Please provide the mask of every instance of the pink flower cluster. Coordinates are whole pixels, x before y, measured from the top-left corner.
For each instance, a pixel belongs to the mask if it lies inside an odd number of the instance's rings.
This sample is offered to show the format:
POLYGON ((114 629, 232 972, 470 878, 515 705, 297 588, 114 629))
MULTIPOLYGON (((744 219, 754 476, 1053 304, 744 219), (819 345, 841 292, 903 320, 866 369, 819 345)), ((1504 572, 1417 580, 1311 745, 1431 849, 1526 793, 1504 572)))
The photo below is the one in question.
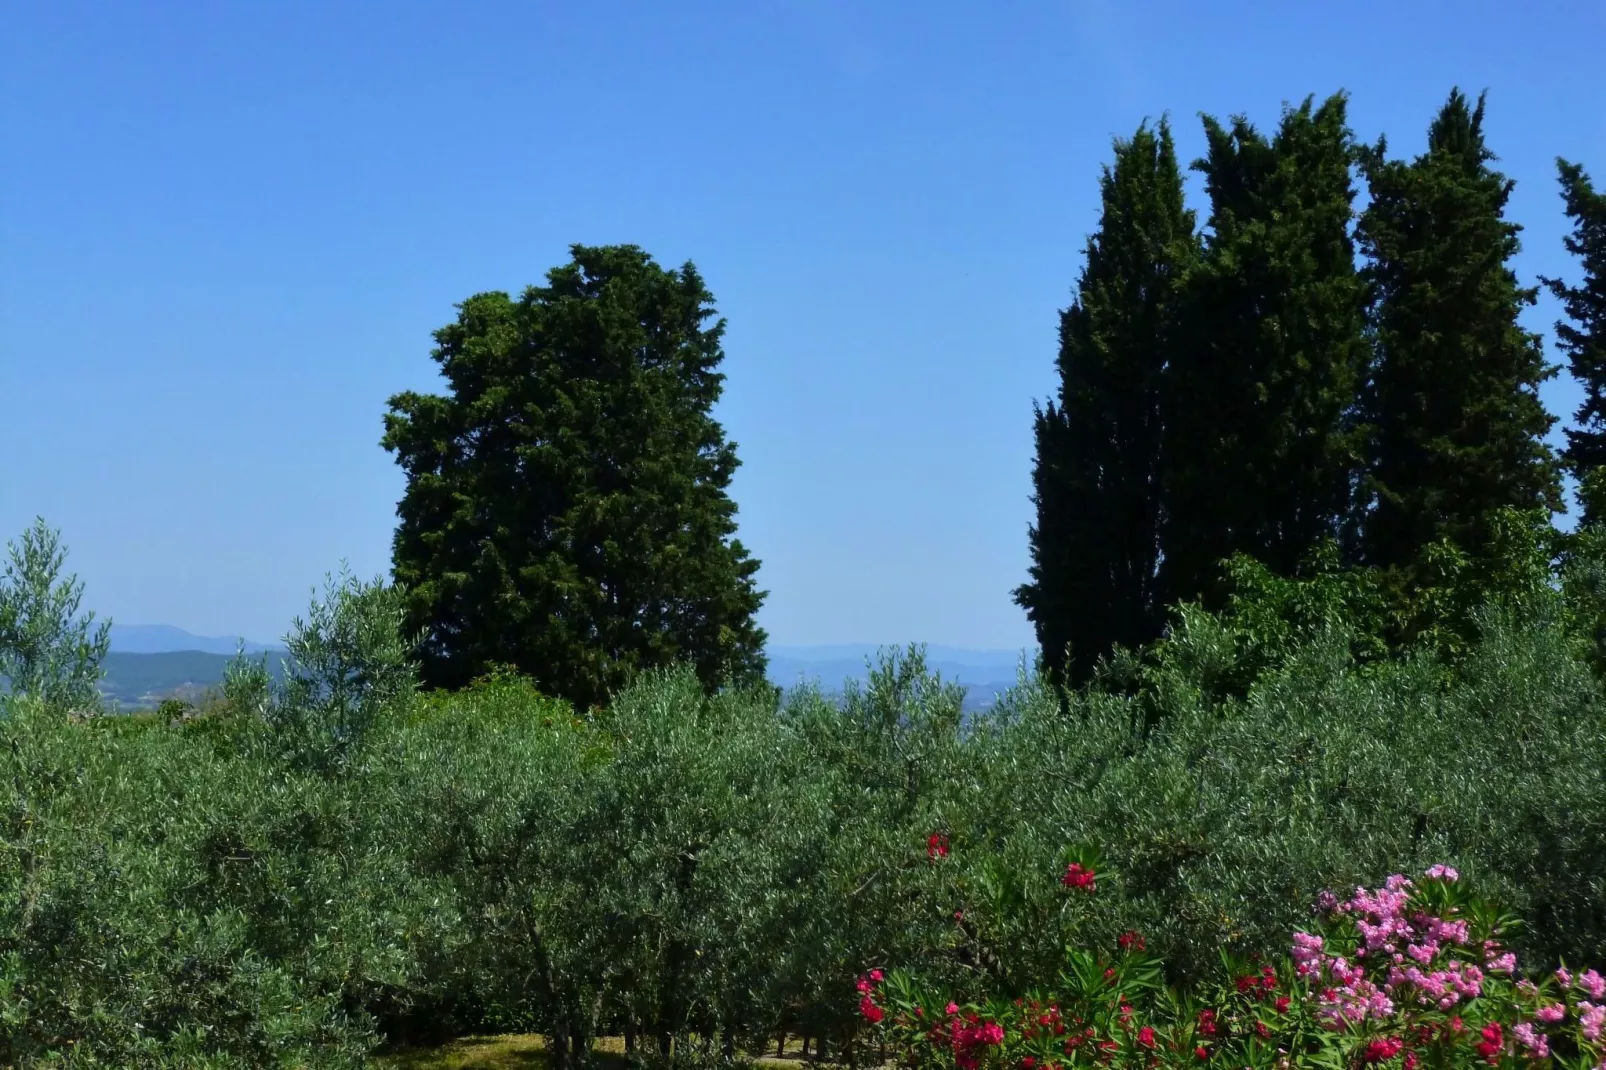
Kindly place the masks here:
MULTIPOLYGON (((1301 931, 1294 935, 1292 953, 1298 976, 1316 981, 1327 978, 1333 985, 1321 991, 1317 1012, 1331 1028, 1343 1028, 1367 1019, 1384 1020, 1395 1014, 1397 998, 1414 999, 1418 1004, 1446 1010, 1481 993, 1485 974, 1477 965, 1445 955, 1448 950, 1466 945, 1470 936, 1467 921, 1408 909, 1415 885, 1408 878, 1395 873, 1375 892, 1359 886, 1348 900, 1327 903, 1328 912, 1348 917, 1361 939, 1352 963, 1346 956, 1326 953, 1322 937, 1301 931), (1387 972, 1369 979, 1367 966, 1387 972)), ((1452 867, 1437 865, 1426 871, 1427 879, 1452 882, 1460 877, 1452 867)), ((1489 956, 1488 969, 1507 968, 1504 956, 1489 956)))
MULTIPOLYGON (((1556 971, 1555 976, 1564 992, 1570 990, 1583 993, 1586 998, 1577 999, 1574 1009, 1578 1019, 1580 1034, 1590 1043, 1599 1042, 1606 1031, 1606 1004, 1599 1002, 1606 997, 1606 980, 1597 971, 1590 969, 1574 978, 1564 966, 1556 971)), ((1565 1015, 1565 1005, 1556 1004, 1540 1010, 1536 1017, 1548 1022, 1561 1020, 1565 1015)))

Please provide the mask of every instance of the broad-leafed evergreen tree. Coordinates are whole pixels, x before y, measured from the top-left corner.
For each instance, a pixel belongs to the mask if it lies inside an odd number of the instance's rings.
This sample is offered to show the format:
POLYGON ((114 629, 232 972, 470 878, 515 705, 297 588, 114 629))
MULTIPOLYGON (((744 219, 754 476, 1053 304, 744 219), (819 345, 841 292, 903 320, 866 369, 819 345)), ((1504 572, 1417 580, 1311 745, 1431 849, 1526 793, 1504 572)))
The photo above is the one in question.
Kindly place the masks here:
POLYGON ((1369 512, 1364 521, 1364 560, 1379 567, 1409 567, 1429 544, 1444 540, 1476 556, 1491 537, 1493 516, 1502 508, 1559 510, 1561 503, 1557 462, 1543 439, 1555 420, 1541 405, 1538 386, 1556 370, 1545 364, 1540 338, 1519 325, 1519 312, 1534 302, 1537 290, 1520 286, 1508 263, 1519 247, 1519 227, 1503 215, 1514 183, 1489 166, 1494 157, 1483 140, 1484 99, 1473 105, 1455 90, 1430 127, 1427 151, 1410 161, 1388 159, 1383 139, 1360 157, 1372 197, 1357 232, 1367 258, 1374 363, 1363 401, 1369 439, 1369 512))
POLYGON ((1101 180, 1102 212, 1098 230, 1089 238, 1073 304, 1061 314, 1058 398, 1036 412, 1034 487, 1037 520, 1030 530, 1031 579, 1014 593, 1034 624, 1047 669, 1055 679, 1078 680, 1116 644, 1135 647, 1159 636, 1164 610, 1156 587, 1160 519, 1161 379, 1174 343, 1175 300, 1179 283, 1195 258, 1194 217, 1184 208, 1182 180, 1169 125, 1163 120, 1153 130, 1145 123, 1130 140, 1116 141, 1114 164, 1105 167, 1101 180))
POLYGON ((1208 153, 1193 165, 1205 178, 1210 206, 1203 260, 1187 281, 1182 344, 1167 375, 1162 583, 1167 601, 1214 600, 1223 579, 1222 560, 1236 553, 1248 554, 1281 575, 1291 575, 1322 540, 1339 536, 1350 513, 1360 453, 1352 425, 1355 396, 1365 365, 1364 286, 1356 272, 1352 234, 1354 140, 1346 120, 1346 98, 1342 93, 1284 111, 1275 136, 1268 138, 1240 116, 1227 125, 1205 116, 1208 153))
POLYGON ((1572 233, 1564 239, 1566 250, 1578 258, 1584 274, 1577 285, 1569 286, 1559 279, 1542 280, 1562 304, 1566 318, 1556 324, 1558 344, 1568 355, 1571 373, 1583 387, 1585 398, 1574 417, 1579 427, 1566 429, 1567 445, 1561 457, 1567 470, 1579 482, 1583 525, 1601 521, 1606 503, 1597 499, 1606 486, 1598 485, 1600 472, 1606 468, 1606 191, 1597 191, 1580 165, 1558 159, 1558 169, 1566 212, 1573 224, 1572 233))
POLYGON ((762 679, 764 634, 753 621, 764 594, 754 588, 758 564, 735 538, 735 507, 727 491, 738 457, 710 412, 722 389, 722 320, 715 322, 711 296, 692 265, 667 271, 634 246, 574 247, 571 260, 515 301, 504 293, 483 293, 462 303, 457 321, 437 332, 435 358, 449 386, 444 396, 403 393, 391 399, 384 442, 408 476, 394 544, 394 578, 409 589, 411 623, 426 632, 422 655, 426 683, 455 687, 500 666, 531 676, 544 691, 583 706, 598 704, 640 670, 689 661, 706 685, 762 679))

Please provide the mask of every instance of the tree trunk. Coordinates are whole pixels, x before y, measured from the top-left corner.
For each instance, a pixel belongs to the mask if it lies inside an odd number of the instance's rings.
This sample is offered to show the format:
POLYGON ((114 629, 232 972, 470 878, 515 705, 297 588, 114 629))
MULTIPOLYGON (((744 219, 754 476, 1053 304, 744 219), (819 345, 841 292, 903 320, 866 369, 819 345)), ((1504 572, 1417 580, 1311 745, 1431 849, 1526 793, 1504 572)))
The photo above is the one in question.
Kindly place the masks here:
POLYGON ((548 1039, 549 1055, 549 1062, 553 1070, 570 1070, 570 1065, 568 1059, 568 1046, 567 1023, 561 1021, 554 1024, 554 1031, 548 1039))

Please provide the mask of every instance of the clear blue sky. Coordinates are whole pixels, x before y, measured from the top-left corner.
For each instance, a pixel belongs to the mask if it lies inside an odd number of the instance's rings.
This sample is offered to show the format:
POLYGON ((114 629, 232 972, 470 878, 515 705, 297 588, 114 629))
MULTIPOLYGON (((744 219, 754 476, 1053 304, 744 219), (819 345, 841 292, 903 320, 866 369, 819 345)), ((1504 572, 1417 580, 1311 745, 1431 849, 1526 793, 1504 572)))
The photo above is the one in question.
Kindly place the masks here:
MULTIPOLYGON (((1489 140, 1517 185, 1511 214, 1526 227, 1521 274, 1569 272, 1552 158, 1566 154, 1606 180, 1606 3, 852 3, 836 0, 657 3, 16 3, 7 4, 0 55, 0 537, 14 538, 37 513, 62 530, 91 607, 118 620, 274 639, 307 603, 310 587, 344 558, 362 576, 386 571, 400 472, 377 444, 387 396, 435 384, 430 335, 470 293, 537 283, 572 243, 638 242, 667 264, 695 260, 729 320, 726 395, 718 411, 744 462, 734 485, 743 539, 762 561, 763 623, 777 644, 908 641, 1020 648, 1032 630, 1008 592, 1026 576, 1032 401, 1052 392, 1057 310, 1068 302, 1111 138, 1170 111, 1189 159, 1202 149, 1196 113, 1244 113, 1269 128, 1282 102, 1348 88, 1356 132, 1413 153, 1450 86, 1490 90, 1489 140)), ((1546 391, 1553 411, 1570 412, 1578 392, 1564 380, 1546 391)), ((1545 299, 1529 324, 1548 333, 1556 308, 1545 299)))

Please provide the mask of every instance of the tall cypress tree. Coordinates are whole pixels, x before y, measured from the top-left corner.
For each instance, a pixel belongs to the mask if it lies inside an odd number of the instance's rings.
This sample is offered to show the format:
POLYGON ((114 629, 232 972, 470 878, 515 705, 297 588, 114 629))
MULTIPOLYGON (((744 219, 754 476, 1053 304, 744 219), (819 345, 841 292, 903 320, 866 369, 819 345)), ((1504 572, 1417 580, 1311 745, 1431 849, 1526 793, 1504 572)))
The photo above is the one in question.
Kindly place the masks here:
POLYGON ((411 624, 426 631, 422 662, 428 683, 457 687, 497 666, 517 668, 548 693, 584 707, 600 703, 642 669, 690 662, 706 684, 762 678, 764 634, 753 621, 763 596, 753 585, 758 564, 733 536, 735 506, 726 492, 738 458, 710 411, 722 390, 722 320, 710 324, 713 300, 692 265, 666 271, 636 246, 576 247, 571 262, 549 272, 546 286, 529 288, 518 302, 503 293, 479 294, 461 305, 457 322, 437 331, 435 356, 451 391, 444 396, 403 393, 391 399, 384 443, 408 475, 393 552, 395 578, 409 587, 411 624))
POLYGON ((1210 213, 1203 260, 1186 285, 1185 344, 1168 376, 1163 580, 1168 602, 1218 595, 1222 560, 1234 553, 1248 553, 1280 574, 1292 574, 1322 539, 1339 535, 1350 510, 1359 453, 1350 418, 1365 363, 1364 287, 1356 272, 1352 234, 1354 141, 1346 119, 1346 96, 1339 92, 1315 107, 1313 99, 1283 113, 1276 135, 1268 139, 1240 116, 1227 126, 1205 116, 1208 153, 1193 166, 1206 177, 1210 213))
POLYGON ((1162 120, 1154 130, 1142 125, 1130 140, 1116 141, 1114 164, 1104 168, 1101 180, 1102 212, 1098 230, 1089 238, 1073 304, 1061 313, 1058 400, 1036 411, 1035 522, 1030 531, 1031 579, 1014 593, 1033 621, 1048 671, 1054 679, 1080 680, 1116 643, 1135 648, 1159 635, 1163 609, 1156 586, 1159 547, 1160 381, 1175 341, 1175 294, 1196 253, 1193 214, 1184 208, 1182 179, 1168 122, 1162 120))
POLYGON ((1362 153, 1362 167, 1372 198, 1357 231, 1366 256, 1375 362, 1365 391, 1364 410, 1370 438, 1368 485, 1373 504, 1363 523, 1364 560, 1380 567, 1409 567, 1427 544, 1445 539, 1474 555, 1486 547, 1498 509, 1560 509, 1558 466, 1543 438, 1555 420, 1542 407, 1537 387, 1556 370, 1545 364, 1540 338, 1519 326, 1519 312, 1535 301, 1537 290, 1521 287, 1507 263, 1518 250, 1519 227, 1503 218, 1513 183, 1489 166, 1494 157, 1483 140, 1484 98, 1473 107, 1457 89, 1430 127, 1427 151, 1410 162, 1388 159, 1383 139, 1362 153))
POLYGON ((1566 212, 1573 224, 1573 232, 1563 240, 1567 250, 1580 260, 1584 275, 1576 287, 1555 279, 1541 280, 1562 303, 1566 318, 1556 325, 1559 346, 1568 354, 1571 373, 1583 387, 1585 399, 1574 415, 1578 428, 1565 430, 1568 444, 1561 457, 1567 470, 1580 483, 1581 523, 1588 524, 1606 519, 1606 501, 1599 500, 1606 487, 1598 485, 1599 473, 1606 468, 1606 191, 1597 191, 1580 165, 1557 160, 1566 212))

